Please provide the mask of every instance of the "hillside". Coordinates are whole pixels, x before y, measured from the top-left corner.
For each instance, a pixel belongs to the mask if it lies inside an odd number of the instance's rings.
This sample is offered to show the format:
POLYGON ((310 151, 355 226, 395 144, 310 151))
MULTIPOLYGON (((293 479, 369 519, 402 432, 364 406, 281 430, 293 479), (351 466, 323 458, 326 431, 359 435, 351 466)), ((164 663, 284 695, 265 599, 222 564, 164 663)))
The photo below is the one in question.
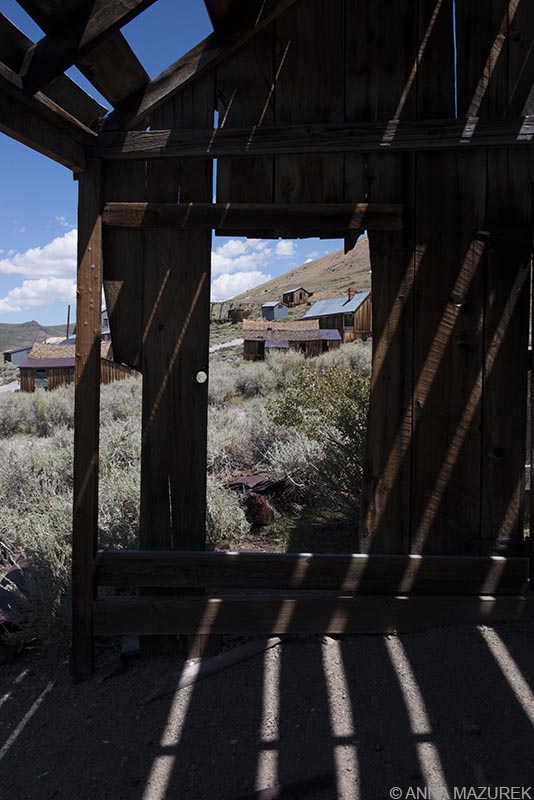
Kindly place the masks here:
POLYGON ((280 298, 283 291, 300 286, 311 292, 325 292, 335 294, 343 294, 349 288, 353 288, 357 291, 371 289, 370 257, 367 237, 363 237, 347 255, 340 250, 300 266, 257 287, 233 298, 232 303, 262 303, 280 298))
POLYGON ((4 323, 0 323, 0 352, 19 347, 30 346, 37 342, 42 342, 49 337, 64 335, 66 331, 66 325, 42 326, 37 321, 33 320, 28 322, 18 324, 4 323))

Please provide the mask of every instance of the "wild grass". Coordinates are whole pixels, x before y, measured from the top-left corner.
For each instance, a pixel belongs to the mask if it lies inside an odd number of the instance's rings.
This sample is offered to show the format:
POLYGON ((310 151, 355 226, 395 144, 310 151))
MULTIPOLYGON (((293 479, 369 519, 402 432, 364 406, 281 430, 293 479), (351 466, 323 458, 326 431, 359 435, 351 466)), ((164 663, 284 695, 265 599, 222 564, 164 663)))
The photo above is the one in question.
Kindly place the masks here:
MULTIPOLYGON (((215 353, 210 364, 209 398, 207 512, 206 534, 209 547, 238 546, 246 540, 251 528, 237 494, 226 487, 230 478, 257 469, 285 482, 286 490, 278 500, 277 513, 268 537, 283 541, 282 531, 293 528, 301 511, 320 517, 325 511, 342 510, 354 516, 360 498, 356 486, 360 477, 370 362, 370 346, 356 343, 308 361, 296 353, 274 353, 263 363, 243 362, 240 349, 215 353)), ((61 638, 68 633, 70 610, 69 588, 72 523, 73 386, 50 392, 0 394, 0 541, 8 552, 26 553, 34 566, 28 577, 25 596, 19 601, 15 641, 26 644, 61 638)), ((137 548, 139 532, 142 380, 134 378, 102 387, 100 469, 99 547, 137 548)))

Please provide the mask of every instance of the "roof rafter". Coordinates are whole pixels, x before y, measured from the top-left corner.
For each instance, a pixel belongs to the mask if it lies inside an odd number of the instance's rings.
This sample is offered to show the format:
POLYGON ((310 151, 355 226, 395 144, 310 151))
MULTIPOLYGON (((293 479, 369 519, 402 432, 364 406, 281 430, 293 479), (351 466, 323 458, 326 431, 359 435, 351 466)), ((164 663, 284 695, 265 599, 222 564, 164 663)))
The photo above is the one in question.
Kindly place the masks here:
POLYGON ((261 6, 261 10, 253 18, 249 18, 236 30, 224 32, 214 32, 149 83, 144 90, 128 98, 115 111, 111 113, 104 124, 104 130, 132 129, 165 103, 168 99, 188 86, 211 70, 234 52, 294 4, 298 0, 265 0, 261 6))
MULTIPOLYGON (((150 78, 121 32, 117 31, 76 62, 76 66, 112 106, 117 106, 126 98, 148 84, 150 78)), ((79 7, 78 0, 18 0, 19 4, 47 34, 52 34, 57 27, 62 25, 65 20, 65 12, 75 13, 79 7)))
POLYGON ((32 94, 41 89, 92 50, 121 27, 130 21, 155 2, 155 0, 115 0, 111 3, 107 0, 92 0, 83 6, 81 11, 65 20, 60 26, 43 38, 27 51, 20 72, 25 90, 32 94))
MULTIPOLYGON (((108 110, 88 94, 74 81, 66 75, 61 75, 45 87, 44 94, 89 128, 96 126, 108 110)), ((8 19, 0 12, 0 60, 14 72, 18 72, 24 59, 25 53, 35 44, 8 19)))
POLYGON ((41 92, 30 98, 23 92, 20 77, 0 61, 0 130, 10 136, 77 172, 85 170, 85 147, 96 144, 97 135, 70 115, 41 92))

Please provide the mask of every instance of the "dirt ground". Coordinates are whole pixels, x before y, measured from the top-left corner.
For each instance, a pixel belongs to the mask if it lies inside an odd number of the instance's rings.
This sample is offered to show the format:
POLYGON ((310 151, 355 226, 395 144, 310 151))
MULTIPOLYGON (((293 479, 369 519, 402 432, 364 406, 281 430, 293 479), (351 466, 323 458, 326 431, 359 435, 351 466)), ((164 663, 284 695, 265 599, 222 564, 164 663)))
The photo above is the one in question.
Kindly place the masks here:
MULTIPOLYGON (((410 797, 492 797, 498 795, 460 794, 464 787, 523 787, 534 799, 534 622, 493 627, 448 627, 402 636, 303 637, 291 639, 261 655, 184 690, 142 706, 139 702, 178 668, 172 658, 135 659, 125 675, 71 686, 67 662, 54 656, 26 657, 0 669, 0 797, 4 800, 175 800, 259 798, 376 799, 410 797), (282 786, 284 791, 257 791, 282 786)), ((107 664, 100 659, 100 674, 107 664)))

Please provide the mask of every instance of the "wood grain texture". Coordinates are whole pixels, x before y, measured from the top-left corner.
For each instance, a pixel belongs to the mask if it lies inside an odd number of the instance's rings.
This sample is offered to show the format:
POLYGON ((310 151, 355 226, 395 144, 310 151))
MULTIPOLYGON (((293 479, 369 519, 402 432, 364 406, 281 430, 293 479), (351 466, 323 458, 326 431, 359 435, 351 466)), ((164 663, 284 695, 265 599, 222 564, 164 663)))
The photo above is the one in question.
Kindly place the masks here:
MULTIPOLYGON (((275 44, 273 23, 260 32, 249 42, 218 66, 216 73, 216 89, 220 127, 211 142, 220 134, 232 133, 233 128, 247 129, 247 143, 241 150, 248 148, 256 133, 265 125, 272 127, 274 120, 274 72, 273 49, 275 44)), ((274 174, 274 162, 272 158, 219 158, 217 166, 217 202, 272 202, 274 198, 273 180, 274 174)), ((266 230, 259 237, 269 235, 266 230)))
MULTIPOLYGON (((205 539, 205 501, 207 416, 207 384, 198 384, 195 377, 199 371, 208 372, 209 298, 211 247, 211 232, 198 230, 184 231, 166 229, 145 233, 145 264, 143 370, 144 377, 141 524, 141 539, 143 546, 158 547, 166 546, 203 548, 205 539)), ((163 164, 149 164, 147 175, 148 198, 170 202, 173 208, 179 208, 178 199, 184 204, 192 200, 205 201, 211 198, 211 162, 192 164, 177 161, 163 164)), ((196 123, 201 127, 213 122, 213 79, 208 75, 204 80, 176 98, 158 114, 157 122, 190 126, 196 123)))
POLYGON ((291 230, 309 234, 320 228, 342 232, 349 229, 358 230, 400 230, 402 226, 402 207, 398 204, 364 203, 348 204, 324 203, 307 203, 287 205, 252 203, 248 204, 176 203, 122 203, 107 203, 104 210, 104 223, 110 227, 175 229, 216 228, 221 231, 254 229, 261 230, 274 228, 287 232, 291 230))
MULTIPOLYGON (((122 34, 118 31, 84 56, 75 64, 82 73, 112 105, 116 106, 128 96, 139 91, 149 83, 149 77, 122 34)), ((20 0, 19 4, 30 15, 46 34, 52 34, 57 27, 61 26, 70 15, 76 14, 79 10, 79 0, 20 0)))
POLYGON ((64 20, 61 24, 26 51, 20 71, 24 87, 28 93, 33 94, 53 80, 108 38, 117 30, 130 21, 155 2, 155 0, 117 0, 111 4, 105 0, 97 0, 82 6, 76 13, 64 20))
MULTIPOLYGON (((361 524, 362 549, 372 552, 409 552, 412 413, 414 240, 415 161, 413 157, 369 154, 365 163, 365 181, 369 200, 376 202, 403 202, 403 233, 369 233, 372 275, 373 319, 373 362, 370 403, 362 487, 361 524)), ((350 122, 362 120, 369 124, 384 118, 393 119, 392 131, 398 130, 398 120, 410 125, 416 113, 415 80, 418 46, 418 30, 412 3, 408 0, 392 4, 381 1, 369 4, 348 2, 346 113, 350 122), (386 15, 390 24, 383 25, 386 15)), ((361 162, 359 156, 346 157, 346 191, 354 191, 360 183, 361 162)))
POLYGON ((36 104, 30 104, 25 100, 6 94, 0 88, 0 131, 33 149, 76 172, 84 172, 86 163, 84 146, 76 141, 47 118, 41 116, 41 108, 36 104))
MULTIPOLYGON (((105 227, 103 240, 104 250, 104 287, 115 360, 137 369, 141 367, 143 329, 142 324, 144 243, 143 232, 134 230, 113 230, 105 227)), ((106 201, 145 200, 145 164, 141 162, 115 162, 111 161, 104 164, 104 196, 106 201)))
MULTIPOLYGON (((534 116, 487 120, 479 118, 407 121, 350 122, 342 124, 315 124, 258 128, 254 123, 236 128, 227 127, 205 130, 159 130, 105 133, 100 135, 95 155, 104 159, 123 160, 174 158, 218 158, 219 201, 238 201, 240 197, 249 202, 270 200, 268 189, 270 156, 287 155, 342 153, 352 154, 409 152, 438 150, 465 150, 482 147, 501 148, 531 148, 534 137, 534 116), (260 184, 251 183, 247 194, 241 174, 236 174, 237 188, 224 174, 234 164, 254 175, 260 184)), ((365 196, 366 177, 355 185, 347 173, 346 199, 365 196)), ((355 160, 359 173, 366 166, 361 154, 355 160)))
POLYGON ((72 671, 75 682, 91 678, 93 671, 93 601, 95 596, 94 567, 98 534, 98 486, 101 310, 102 274, 102 240, 101 217, 102 197, 101 162, 95 160, 88 163, 87 173, 80 178, 79 188, 76 347, 75 429, 74 444, 74 490, 72 573, 72 671))
MULTIPOLYGON (((55 80, 48 84, 44 93, 50 99, 88 127, 96 126, 105 114, 107 110, 102 106, 66 75, 61 75, 55 80)), ((22 64, 25 54, 34 43, 2 14, 0 14, 0 60, 14 71, 18 72, 22 64)))
POLYGON ((200 43, 149 83, 144 90, 130 97, 107 118, 105 130, 118 130, 135 128, 145 117, 153 115, 156 110, 171 99, 173 95, 182 91, 211 71, 219 64, 271 23, 281 13, 294 4, 296 0, 265 0, 257 17, 248 20, 238 29, 222 33, 215 32, 200 43))
POLYGON ((410 632, 438 625, 479 624, 491 624, 501 621, 526 621, 532 614, 534 603, 532 595, 503 597, 362 597, 354 598, 324 594, 300 599, 293 596, 264 596, 260 598, 226 596, 222 598, 196 599, 166 599, 116 598, 96 600, 94 611, 96 635, 117 635, 190 633, 201 634, 220 633, 245 635, 250 634, 380 634, 410 632))
POLYGON ((223 587, 275 589, 323 589, 359 594, 518 594, 526 590, 528 581, 529 558, 365 555, 295 554, 208 552, 186 552, 108 551, 98 553, 95 575, 98 586, 141 587, 203 588, 223 587))
MULTIPOLYGON (((344 40, 344 3, 327 0, 310 0, 306 3, 299 2, 278 18, 275 23, 276 41, 275 66, 276 72, 275 119, 276 125, 289 125, 301 123, 342 123, 344 119, 344 54, 342 44, 344 40)), ((341 157, 306 156, 289 159, 277 158, 275 162, 274 195, 276 201, 281 203, 312 202, 341 202, 344 198, 343 175, 345 160, 341 157)))

